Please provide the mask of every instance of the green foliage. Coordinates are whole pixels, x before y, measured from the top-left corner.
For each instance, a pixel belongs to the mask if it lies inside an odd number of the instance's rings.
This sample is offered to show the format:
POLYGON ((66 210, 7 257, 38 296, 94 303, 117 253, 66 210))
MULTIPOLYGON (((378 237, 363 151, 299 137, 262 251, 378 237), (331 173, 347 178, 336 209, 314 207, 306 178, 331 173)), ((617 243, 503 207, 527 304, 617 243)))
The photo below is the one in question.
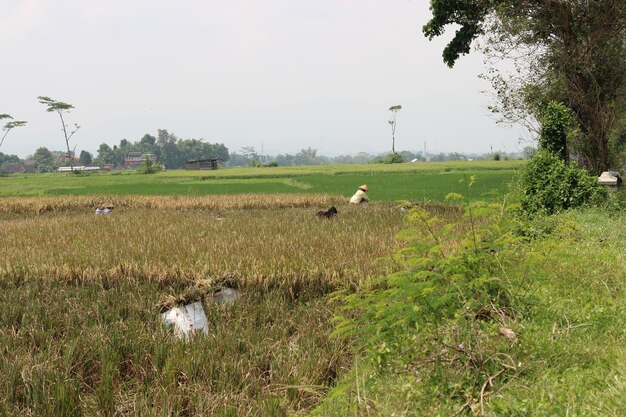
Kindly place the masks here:
POLYGON ((427 24, 423 26, 423 32, 430 40, 443 34, 447 25, 453 23, 459 23, 461 26, 456 32, 454 37, 444 49, 443 54, 443 60, 449 67, 453 67, 459 57, 470 53, 472 43, 479 35, 483 33, 483 21, 493 6, 488 2, 467 1, 459 2, 450 2, 431 0, 431 6, 432 18, 427 24))
MULTIPOLYGON (((555 416, 568 415, 591 416, 614 416, 623 415, 626 366, 626 333, 624 329, 626 310, 626 262, 623 245, 626 234, 626 216, 622 213, 607 217, 604 209, 589 208, 543 217, 552 231, 538 239, 513 244, 508 252, 504 247, 497 256, 504 261, 499 275, 501 285, 511 293, 510 309, 503 310, 517 336, 503 344, 504 337, 498 334, 481 337, 492 332, 485 322, 472 337, 459 325, 456 335, 463 343, 462 348, 446 342, 449 348, 438 358, 429 354, 428 348, 448 335, 441 328, 432 334, 430 346, 427 330, 422 327, 420 336, 406 342, 403 350, 391 350, 387 366, 369 365, 359 358, 340 384, 312 415, 330 417, 352 415, 367 415, 419 417, 424 416, 555 416), (488 363, 492 373, 482 384, 471 373, 472 365, 464 361, 466 354, 477 364, 489 358, 503 361, 498 371, 498 364, 488 363), (472 392, 479 393, 477 402, 472 392)), ((433 216, 433 208, 425 206, 433 216)))
POLYGON ((148 158, 137 168, 136 172, 140 174, 153 174, 162 171, 162 166, 148 158))
POLYGON ((545 104, 552 100, 563 103, 569 108, 579 130, 576 140, 571 141, 571 148, 579 157, 580 162, 597 174, 610 168, 611 159, 609 138, 626 105, 626 3, 622 0, 566 1, 480 0, 449 1, 430 0, 432 18, 423 28, 424 34, 431 39, 442 35, 448 26, 454 27, 455 33, 443 51, 444 63, 452 67, 460 56, 469 53, 474 40, 481 38, 481 51, 494 60, 508 57, 517 62, 515 71, 505 75, 496 68, 489 68, 485 77, 491 80, 499 102, 494 108, 509 122, 525 121, 530 116, 540 121, 545 104))
POLYGON ((281 154, 277 155, 272 159, 280 166, 308 165, 320 165, 325 161, 317 155, 317 149, 309 147, 300 150, 296 155, 286 154, 281 154))
POLYGON ((69 110, 74 108, 74 106, 68 103, 58 101, 46 96, 39 96, 37 98, 40 103, 46 105, 47 107, 46 111, 51 112, 60 112, 69 110))
POLYGON ((391 152, 385 156, 380 158, 375 159, 373 162, 375 163, 388 164, 392 164, 401 163, 405 162, 401 154, 396 152, 391 152))
POLYGON ((7 167, 7 164, 20 164, 21 162, 20 158, 18 156, 14 155, 10 155, 4 154, 0 152, 0 173, 5 174, 9 174, 8 170, 5 170, 1 167, 7 167))
POLYGON ((250 162, 252 166, 257 168, 262 167, 278 167, 279 165, 277 161, 273 161, 263 162, 257 159, 252 159, 250 162))
POLYGON ((69 111, 75 107, 70 104, 52 99, 46 96, 39 96, 38 101, 46 106, 46 112, 56 112, 59 116, 62 126, 62 133, 63 131, 67 152, 67 156, 69 159, 70 168, 73 166, 72 150, 70 148, 70 139, 81 127, 75 122, 73 129, 68 132, 68 127, 64 119, 63 114, 69 111))
POLYGON ((571 112, 564 104, 550 101, 543 113, 541 134, 539 142, 540 149, 559 155, 564 161, 568 161, 567 148, 567 132, 571 127, 573 123, 571 112))
MULTIPOLYGON (((21 127, 25 125, 26 125, 27 121, 8 121, 1 129, 5 132, 4 133, 0 139, 0 145, 1 147, 3 143, 10 130, 17 127, 21 127)), ((8 114, 0 114, 0 120, 5 119, 14 119, 8 114)))
POLYGON ((502 157, 500 152, 495 152, 494 154, 493 152, 492 159, 495 161, 499 161, 503 158, 502 157))
POLYGON ((112 147, 105 143, 100 144, 96 160, 100 165, 111 164, 115 166, 123 166, 125 158, 129 152, 138 152, 155 155, 157 159, 166 169, 181 169, 187 161, 216 158, 226 162, 229 158, 228 150, 223 144, 215 143, 208 143, 202 139, 181 139, 163 129, 158 129, 158 138, 146 133, 139 141, 133 142, 123 138, 119 144, 112 147))
POLYGON ((597 179, 572 163, 566 165, 558 156, 553 153, 545 151, 539 151, 522 169, 513 194, 520 201, 523 211, 529 214, 543 213, 550 214, 591 203, 602 201, 606 196, 606 190, 599 185, 597 179))
POLYGON ((38 168, 40 172, 50 172, 55 170, 56 168, 54 161, 55 160, 54 156, 50 150, 45 147, 40 147, 34 152, 33 159, 37 161, 39 165, 38 168))
MULTIPOLYGON (((508 250, 517 240, 509 221, 509 208, 504 205, 469 201, 475 177, 465 184, 465 195, 451 193, 449 200, 462 202, 457 210, 463 213, 459 222, 445 222, 438 216, 419 206, 411 208, 407 217, 412 227, 399 236, 409 243, 395 255, 395 259, 401 266, 400 271, 373 281, 355 293, 337 292, 334 301, 343 301, 335 334, 354 341, 361 351, 368 352, 367 358, 382 372, 389 367, 401 366, 409 361, 428 364, 429 374, 422 375, 427 386, 439 388, 427 393, 433 402, 477 403, 481 394, 475 387, 485 384, 494 375, 500 375, 506 372, 515 373, 516 367, 510 357, 496 354, 507 344, 491 339, 500 327, 507 325, 513 319, 512 290, 506 283, 507 274, 503 267, 515 259, 508 250)), ((420 372, 424 372, 425 366, 419 366, 420 372)))
POLYGON ((80 154, 80 163, 85 166, 90 166, 92 163, 92 155, 88 151, 82 150, 80 154))

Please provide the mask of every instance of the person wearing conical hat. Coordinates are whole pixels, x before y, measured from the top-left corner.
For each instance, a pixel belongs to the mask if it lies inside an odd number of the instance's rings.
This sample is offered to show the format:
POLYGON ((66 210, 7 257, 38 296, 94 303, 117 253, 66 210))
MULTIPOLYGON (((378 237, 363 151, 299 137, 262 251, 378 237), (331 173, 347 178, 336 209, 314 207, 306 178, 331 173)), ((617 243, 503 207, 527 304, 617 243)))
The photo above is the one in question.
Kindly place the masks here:
POLYGON ((366 204, 370 201, 367 195, 368 187, 367 185, 360 185, 357 191, 352 197, 349 202, 349 203, 354 204, 366 204))

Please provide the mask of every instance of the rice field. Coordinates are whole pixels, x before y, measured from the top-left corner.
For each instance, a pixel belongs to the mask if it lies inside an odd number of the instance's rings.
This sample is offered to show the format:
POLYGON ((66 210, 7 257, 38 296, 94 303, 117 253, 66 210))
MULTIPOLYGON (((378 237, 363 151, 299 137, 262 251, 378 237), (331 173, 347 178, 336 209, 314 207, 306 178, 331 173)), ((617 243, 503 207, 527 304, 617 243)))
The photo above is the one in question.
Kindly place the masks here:
POLYGON ((476 194, 488 199, 507 191, 507 184, 524 161, 469 161, 463 162, 401 164, 327 165, 300 167, 251 168, 227 168, 214 171, 188 171, 178 170, 149 175, 141 175, 130 172, 97 173, 86 175, 77 175, 65 173, 18 175, 0 177, 0 197, 99 196, 209 196, 251 194, 331 194, 346 201, 362 183, 369 184, 371 200, 392 202, 401 199, 442 201, 448 192, 461 192, 463 186, 460 181, 473 175, 479 177, 474 189, 476 194))
POLYGON ((183 415, 264 416, 303 415, 325 395, 338 376, 350 365, 350 349, 331 335, 333 310, 324 296, 337 288, 360 285, 364 280, 394 271, 395 265, 389 256, 399 247, 394 235, 405 226, 402 213, 392 204, 372 204, 368 207, 353 207, 334 196, 312 194, 256 195, 216 197, 110 196, 3 198, 0 202, 0 232, 3 244, 0 252, 0 415, 66 416, 183 415), (174 339, 171 330, 162 325, 159 314, 173 305, 201 300, 209 320, 210 334, 187 343, 174 339), (216 304, 211 300, 214 292, 226 287, 239 289, 243 297, 230 307, 216 304), (314 217, 315 210, 336 204, 340 214, 331 220, 314 217), (116 206, 111 215, 95 217, 93 209, 106 199, 116 206))
MULTIPOLYGON (((227 169, 209 172, 169 172, 153 175, 110 173, 91 175, 53 174, 0 177, 0 364, 0 415, 63 416, 167 416, 174 415, 271 416, 304 415, 318 404, 352 364, 351 348, 332 336, 334 310, 326 295, 339 288, 357 288, 365 281, 397 270, 391 255, 400 249, 396 234, 407 226, 395 200, 442 200, 445 194, 463 186, 459 181, 478 172, 477 194, 502 194, 517 162, 446 166, 440 165, 365 166, 262 169, 227 169), (176 339, 159 315, 170 307, 201 300, 209 321, 209 335, 187 343, 176 339), (366 207, 347 205, 347 199, 361 183, 368 183, 373 203, 366 207), (224 288, 236 288, 243 296, 231 306, 217 305, 212 294, 224 288), (335 204, 340 214, 332 219, 318 219, 314 213, 335 204), (106 203, 115 206, 112 215, 95 216, 95 208, 106 203)), ((431 206, 445 216, 456 216, 456 208, 431 206)))

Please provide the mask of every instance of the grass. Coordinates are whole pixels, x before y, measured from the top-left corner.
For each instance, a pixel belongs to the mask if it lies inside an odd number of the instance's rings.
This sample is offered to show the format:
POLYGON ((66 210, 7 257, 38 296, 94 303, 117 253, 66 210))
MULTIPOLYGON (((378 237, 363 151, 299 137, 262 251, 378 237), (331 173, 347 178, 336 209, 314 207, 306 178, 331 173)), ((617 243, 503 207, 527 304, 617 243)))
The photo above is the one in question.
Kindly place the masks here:
POLYGON ((379 367, 374 359, 381 351, 366 351, 342 382, 313 414, 323 416, 370 415, 420 416, 427 415, 548 416, 562 415, 581 416, 623 416, 626 386, 626 262, 622 242, 625 237, 626 217, 623 213, 609 215, 601 209, 588 209, 563 214, 548 220, 555 227, 551 235, 517 246, 515 254, 501 253, 502 260, 527 259, 523 264, 509 264, 497 275, 514 297, 506 315, 501 318, 516 334, 514 341, 505 338, 497 331, 501 323, 478 322, 472 334, 464 333, 462 326, 428 332, 427 328, 407 330, 407 345, 394 351, 395 356, 385 367, 379 367), (483 378, 468 377, 467 363, 463 359, 469 356, 476 363, 482 363, 483 378), (433 345, 441 338, 448 340, 448 346, 432 358, 433 345))
POLYGON ((303 414, 321 400, 340 373, 350 365, 351 352, 344 343, 330 337, 332 312, 322 296, 339 287, 359 285, 363 280, 394 270, 388 256, 398 247, 393 235, 403 226, 403 215, 391 205, 341 206, 338 217, 331 220, 315 218, 315 211, 329 202, 325 196, 257 196, 249 206, 241 207, 239 198, 126 197, 110 216, 94 216, 89 202, 65 197, 11 201, 10 210, 0 211, 3 241, 0 278, 0 415, 233 415, 281 416, 290 413, 303 414), (160 322, 159 313, 175 303, 201 299, 209 318, 210 335, 187 344, 176 340, 160 322), (237 287, 243 298, 229 308, 211 302, 213 292, 225 286, 237 287))
MULTIPOLYGON (((389 201, 404 199, 440 201, 447 192, 460 190, 462 177, 478 175, 473 193, 489 200, 504 192, 506 181, 519 165, 517 161, 500 162, 225 169, 212 172, 172 171, 154 175, 119 173, 80 176, 51 174, 0 177, 0 224, 2 240, 0 270, 0 415, 146 415, 282 416, 287 415, 385 415, 408 416, 469 414, 502 416, 621 415, 626 387, 626 277, 624 246, 626 215, 619 213, 609 217, 599 209, 570 212, 546 221, 555 227, 551 235, 516 246, 516 253, 502 254, 507 269, 496 274, 516 296, 506 323, 518 334, 514 342, 502 337, 494 325, 478 324, 478 336, 467 339, 461 328, 441 335, 463 344, 486 364, 504 363, 512 367, 498 375, 488 368, 481 374, 495 377, 485 388, 485 403, 466 406, 468 373, 459 351, 446 350, 446 367, 436 363, 428 355, 434 341, 413 339, 382 369, 367 357, 385 354, 384 350, 357 355, 349 342, 332 337, 334 305, 327 302, 327 294, 337 289, 357 290, 372 280, 399 270, 394 255, 401 247, 395 235, 408 226, 401 211, 389 201), (175 340, 158 315, 174 304, 201 300, 209 318, 210 335, 187 343, 175 340), (213 304, 212 293, 226 286, 238 288, 244 296, 231 307, 213 304), (368 183, 373 204, 368 207, 350 207, 345 201, 360 183, 368 183), (316 218, 313 213, 330 205, 339 207, 339 216, 331 220, 316 218), (94 216, 94 208, 107 201, 116 205, 112 216, 94 216)), ((444 220, 458 220, 458 209, 431 203, 427 208, 444 220)), ((476 394, 487 380, 483 378, 471 391, 476 394)))
POLYGON ((479 179, 476 192, 482 194, 502 194, 506 189, 506 184, 517 168, 521 167, 522 161, 474 161, 470 162, 384 165, 379 164, 357 165, 328 165, 305 167, 247 168, 231 168, 212 171, 171 171, 150 175, 141 175, 129 172, 98 173, 89 175, 76 175, 63 173, 20 175, 0 177, 0 196, 7 197, 82 195, 182 195, 186 196, 289 193, 333 194, 347 200, 360 184, 367 183, 370 187, 370 198, 375 201, 394 201, 400 199, 421 200, 428 199, 442 201, 448 192, 461 190, 459 180, 470 175, 477 175, 479 179))

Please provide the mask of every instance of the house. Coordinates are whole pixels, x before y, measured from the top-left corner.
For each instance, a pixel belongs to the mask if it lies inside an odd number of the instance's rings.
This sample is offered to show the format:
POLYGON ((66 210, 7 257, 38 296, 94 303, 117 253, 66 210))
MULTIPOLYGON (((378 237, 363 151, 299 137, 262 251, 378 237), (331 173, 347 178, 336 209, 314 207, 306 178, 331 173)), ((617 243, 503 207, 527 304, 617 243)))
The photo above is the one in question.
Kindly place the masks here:
POLYGON ((53 151, 52 153, 54 156, 54 162, 58 164, 62 164, 69 163, 71 159, 74 162, 79 162, 80 158, 77 156, 72 152, 53 151))
POLYGON ((156 155, 150 153, 146 153, 134 151, 130 151, 132 152, 128 152, 124 160, 124 167, 128 168, 135 169, 142 165, 146 160, 150 160, 156 163, 156 155))
POLYGON ((218 169, 218 167, 220 160, 216 158, 207 159, 195 160, 187 161, 184 165, 185 170, 214 170, 218 169))

